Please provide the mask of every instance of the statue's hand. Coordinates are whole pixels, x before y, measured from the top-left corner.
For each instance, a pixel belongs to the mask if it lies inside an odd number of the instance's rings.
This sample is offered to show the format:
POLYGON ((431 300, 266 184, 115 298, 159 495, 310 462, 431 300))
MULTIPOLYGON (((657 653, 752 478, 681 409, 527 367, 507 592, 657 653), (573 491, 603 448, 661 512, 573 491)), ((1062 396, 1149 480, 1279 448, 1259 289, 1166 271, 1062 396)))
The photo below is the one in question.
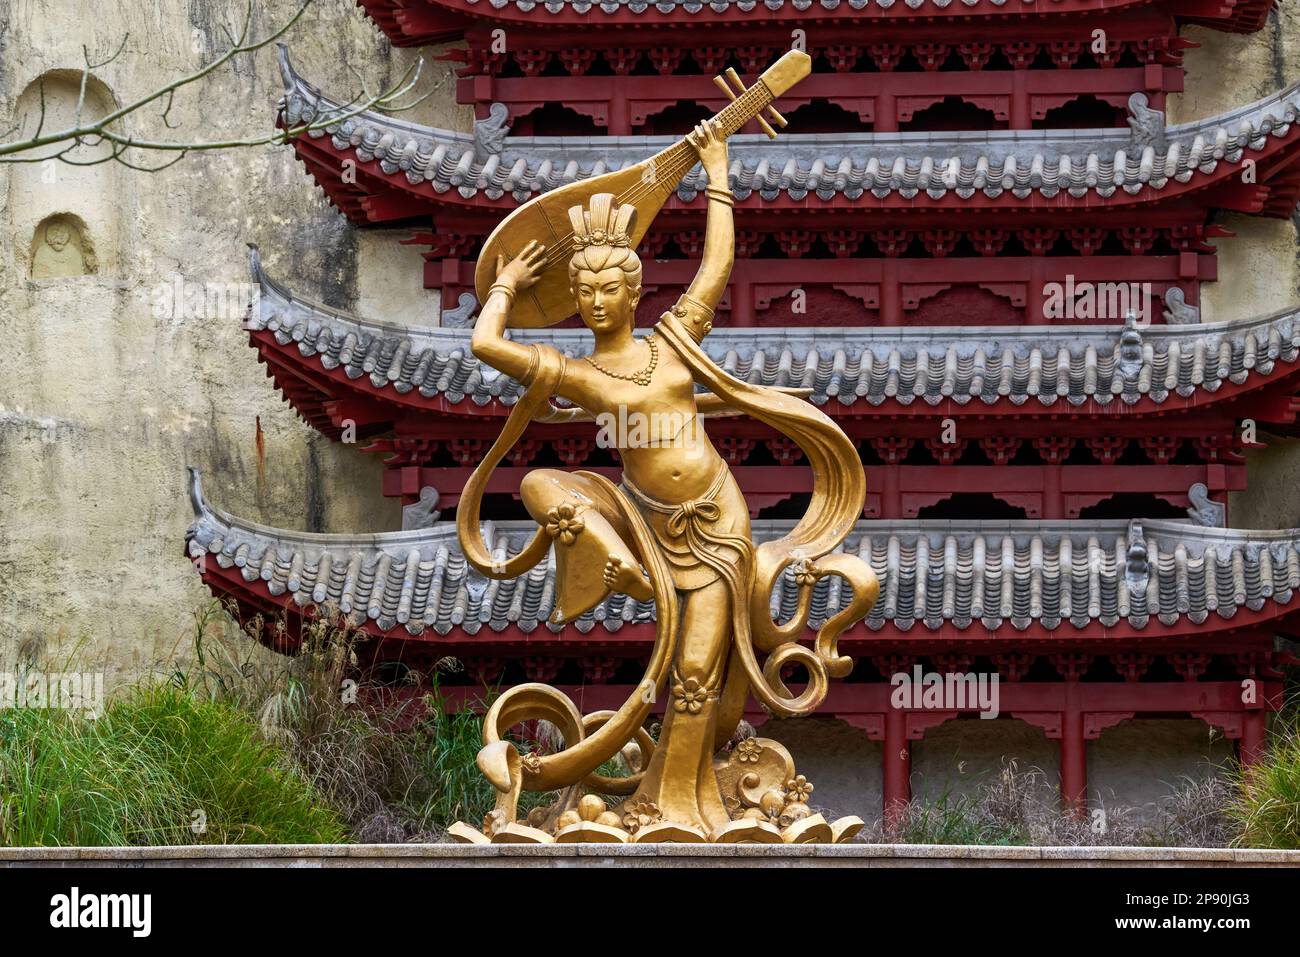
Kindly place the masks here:
POLYGON ((726 186, 728 159, 726 139, 720 135, 716 123, 712 121, 704 121, 697 125, 693 131, 686 137, 688 143, 695 149, 712 185, 726 186))
POLYGON ((499 254, 496 263, 496 282, 508 285, 517 291, 527 289, 537 282, 545 267, 545 246, 535 241, 530 241, 520 253, 507 265, 499 254))

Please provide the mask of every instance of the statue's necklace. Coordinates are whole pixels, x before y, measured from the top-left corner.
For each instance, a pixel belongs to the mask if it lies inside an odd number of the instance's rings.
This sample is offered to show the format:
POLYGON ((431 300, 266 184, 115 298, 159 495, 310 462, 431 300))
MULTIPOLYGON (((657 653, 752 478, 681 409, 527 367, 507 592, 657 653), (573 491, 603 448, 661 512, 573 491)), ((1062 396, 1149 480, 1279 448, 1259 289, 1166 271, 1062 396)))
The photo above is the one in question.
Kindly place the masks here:
POLYGON ((643 340, 649 348, 651 357, 647 367, 636 373, 620 373, 605 368, 589 355, 585 357, 585 361, 595 369, 608 377, 620 380, 629 381, 641 386, 648 386, 658 363, 659 357, 657 344, 653 334, 643 340))

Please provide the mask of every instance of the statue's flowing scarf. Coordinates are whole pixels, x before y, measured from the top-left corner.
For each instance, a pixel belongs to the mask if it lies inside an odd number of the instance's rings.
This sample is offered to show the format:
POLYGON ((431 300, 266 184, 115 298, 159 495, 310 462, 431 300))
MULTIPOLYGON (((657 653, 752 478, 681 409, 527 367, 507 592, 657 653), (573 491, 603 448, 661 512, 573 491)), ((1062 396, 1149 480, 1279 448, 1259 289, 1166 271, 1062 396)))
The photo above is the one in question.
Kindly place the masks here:
MULTIPOLYGON (((682 529, 694 554, 719 572, 732 594, 734 643, 747 683, 759 701, 777 716, 809 715, 825 698, 829 677, 844 677, 852 668, 852 659, 837 652, 840 633, 868 613, 879 588, 872 570, 856 556, 836 552, 861 516, 866 493, 864 472, 854 446, 835 423, 808 402, 772 389, 743 382, 719 369, 674 316, 665 314, 655 331, 677 353, 699 383, 710 389, 725 405, 775 428, 800 446, 813 471, 813 492, 807 512, 786 536, 751 548, 709 538, 699 517, 700 503, 682 503, 682 529), (806 628, 815 580, 833 574, 843 578, 851 596, 846 606, 822 624, 811 649, 796 643, 806 628), (797 611, 780 625, 771 618, 771 593, 778 577, 792 564, 799 587, 797 611), (780 670, 791 662, 805 666, 809 682, 802 693, 794 697, 781 681, 780 670), (719 547, 731 546, 740 560, 719 560, 719 547), (761 669, 755 652, 768 653, 761 669)), ((571 700, 555 688, 535 682, 516 686, 500 696, 489 711, 484 724, 485 745, 499 741, 510 727, 524 720, 545 719, 557 725, 566 743, 565 751, 521 763, 523 789, 537 791, 565 787, 584 779, 595 790, 616 794, 633 794, 641 776, 606 778, 592 773, 636 735, 666 681, 674 659, 680 621, 680 600, 655 535, 634 503, 602 475, 580 471, 585 478, 601 485, 620 509, 651 582, 656 606, 656 639, 643 682, 617 711, 598 712, 583 718, 571 700)), ((539 564, 553 541, 540 529, 513 559, 495 558, 485 548, 480 529, 480 503, 491 473, 534 418, 545 416, 564 372, 564 359, 556 353, 538 349, 538 366, 495 443, 467 482, 458 511, 458 535, 468 563, 485 576, 497 579, 515 578, 539 564)))

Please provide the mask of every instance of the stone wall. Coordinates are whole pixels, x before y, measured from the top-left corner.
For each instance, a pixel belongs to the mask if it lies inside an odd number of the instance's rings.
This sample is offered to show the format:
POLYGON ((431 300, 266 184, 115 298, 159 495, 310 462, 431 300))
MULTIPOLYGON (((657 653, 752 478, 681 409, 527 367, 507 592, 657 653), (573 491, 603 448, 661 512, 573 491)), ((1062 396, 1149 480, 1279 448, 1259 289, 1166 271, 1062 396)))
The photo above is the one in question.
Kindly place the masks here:
MULTIPOLYGON (((1285 1, 1277 6, 1264 30, 1252 35, 1236 35, 1198 27, 1185 28, 1181 35, 1202 45, 1185 53, 1187 69, 1186 93, 1171 99, 1168 122, 1180 123, 1221 112, 1272 93, 1300 79, 1300 10, 1285 1)), ((1297 215, 1286 221, 1220 213, 1217 222, 1236 233, 1235 237, 1218 239, 1219 282, 1204 287, 1204 321, 1218 321, 1275 311, 1295 305, 1300 287, 1300 242, 1297 235, 1297 215)), ((1249 489, 1230 495, 1230 523, 1237 527, 1300 527, 1300 443, 1264 436, 1270 447, 1247 455, 1249 489)))
MULTIPOLYGON (((0 330, 7 359, 0 383, 0 668, 22 656, 62 663, 73 650, 83 667, 104 666, 111 686, 187 649, 190 617, 211 598, 181 555, 188 520, 185 465, 202 467, 210 499, 230 511, 283 527, 330 531, 400 528, 399 508, 379 494, 380 467, 374 457, 324 439, 297 418, 276 392, 241 329, 248 242, 259 243, 268 270, 300 292, 336 307, 403 321, 427 321, 437 314, 437 295, 422 290, 420 251, 396 243, 409 234, 356 230, 327 202, 286 146, 193 153, 161 173, 136 172, 114 164, 82 168, 46 163, 0 167, 0 330), (229 300, 169 315, 158 289, 178 281, 215 285, 229 300), (72 221, 73 251, 56 254, 41 249, 49 218, 72 221)), ((0 16, 0 113, 37 119, 44 76, 48 128, 73 118, 83 43, 102 58, 128 37, 119 58, 98 72, 105 86, 91 91, 86 110, 134 101, 166 80, 191 72, 222 48, 221 24, 241 21, 243 2, 180 4, 135 0, 95 4, 93 17, 76 0, 14 0, 0 16)), ((420 89, 433 95, 408 115, 419 122, 470 129, 473 112, 454 103, 451 67, 433 60, 439 50, 394 51, 352 0, 317 0, 285 38, 301 73, 333 93, 357 91, 357 72, 374 91, 394 81, 417 55, 426 61, 420 89)), ((175 97, 166 130, 154 106, 130 122, 133 135, 220 142, 268 134, 282 88, 273 47, 241 59, 175 97)), ((296 0, 257 0, 253 31, 262 36, 293 16, 296 0)))

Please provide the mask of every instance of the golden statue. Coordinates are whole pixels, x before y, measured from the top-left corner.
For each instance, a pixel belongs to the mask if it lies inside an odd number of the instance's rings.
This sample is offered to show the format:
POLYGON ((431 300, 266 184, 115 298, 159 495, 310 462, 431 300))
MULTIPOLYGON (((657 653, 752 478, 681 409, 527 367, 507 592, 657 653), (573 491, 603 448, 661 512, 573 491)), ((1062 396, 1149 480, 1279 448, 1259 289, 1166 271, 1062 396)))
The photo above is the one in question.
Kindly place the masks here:
POLYGON ((863 824, 857 817, 828 822, 808 808, 809 785, 779 742, 749 737, 727 751, 750 693, 774 716, 809 715, 825 698, 829 678, 847 675, 853 662, 836 651, 839 634, 868 613, 879 591, 875 574, 860 558, 836 552, 863 512, 866 480, 855 447, 838 427, 797 392, 746 384, 720 370, 700 347, 727 284, 735 254, 726 138, 762 109, 784 126, 770 102, 809 72, 808 56, 791 51, 714 118, 647 162, 546 193, 513 212, 488 239, 476 273, 482 309, 471 339, 474 355, 527 386, 499 437, 466 485, 458 512, 458 534, 468 562, 486 577, 511 578, 527 572, 555 549, 555 621, 574 620, 614 591, 656 603, 656 639, 644 679, 622 708, 583 716, 563 693, 539 682, 515 686, 499 697, 486 715, 479 765, 500 795, 481 832, 461 822, 452 836, 470 842, 631 841, 831 842, 848 840, 863 824), (520 497, 539 529, 522 551, 508 560, 487 553, 479 528, 481 498, 490 474, 531 421, 611 421, 624 470, 621 486, 587 471, 534 470, 522 481, 520 497), (706 415, 749 414, 797 442, 814 470, 810 508, 788 535, 756 546, 751 542, 748 506, 731 472, 698 423, 706 415), (701 266, 687 291, 646 337, 633 336, 642 271, 634 246, 681 177, 698 159, 707 175, 707 226, 701 266), (593 353, 577 361, 544 344, 523 345, 503 336, 507 327, 546 326, 572 315, 575 308, 596 339, 593 353), (845 608, 821 625, 812 648, 801 645, 815 583, 830 574, 844 578, 852 597, 845 608), (503 736, 520 721, 552 721, 566 747, 555 754, 521 753, 503 736), (797 613, 780 625, 770 617, 770 589, 790 566, 800 590, 797 613), (565 789, 557 805, 515 820, 519 792, 565 789), (620 753, 636 753, 635 770, 627 777, 603 777, 596 769, 620 753), (781 670, 794 663, 807 670, 807 686, 796 696, 782 681, 781 670), (668 696, 657 742, 643 728, 657 699, 668 696), (611 809, 600 795, 624 796, 621 806, 611 809), (555 395, 570 401, 572 409, 552 406, 555 395))

